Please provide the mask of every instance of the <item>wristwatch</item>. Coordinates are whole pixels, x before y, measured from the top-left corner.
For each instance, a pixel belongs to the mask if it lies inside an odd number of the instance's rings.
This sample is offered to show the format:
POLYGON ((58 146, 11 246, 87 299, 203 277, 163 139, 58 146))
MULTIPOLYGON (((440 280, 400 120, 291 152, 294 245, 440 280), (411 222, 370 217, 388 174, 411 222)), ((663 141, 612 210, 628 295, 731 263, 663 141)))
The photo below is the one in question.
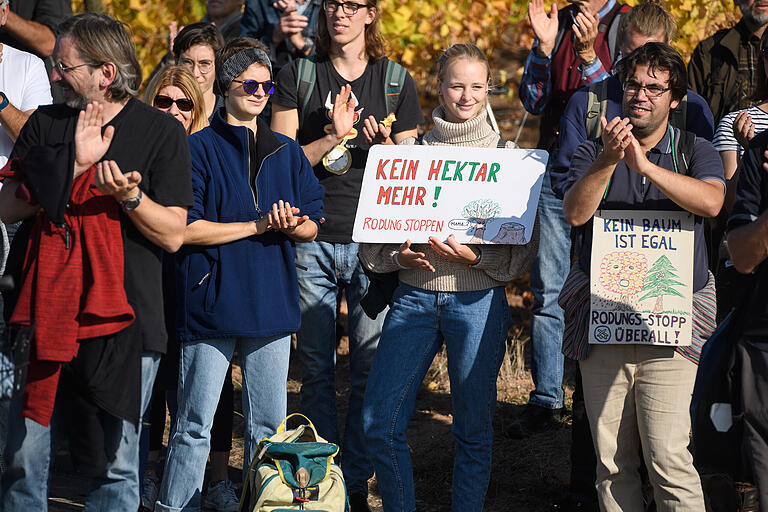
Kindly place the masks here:
POLYGON ((126 211, 131 211, 135 210, 141 202, 143 194, 140 188, 138 195, 132 198, 127 199, 120 201, 122 208, 126 211))
POLYGON ((0 97, 2 97, 2 102, 0 102, 0 111, 1 111, 6 107, 9 105, 9 101, 6 96, 3 92, 0 92, 0 97))

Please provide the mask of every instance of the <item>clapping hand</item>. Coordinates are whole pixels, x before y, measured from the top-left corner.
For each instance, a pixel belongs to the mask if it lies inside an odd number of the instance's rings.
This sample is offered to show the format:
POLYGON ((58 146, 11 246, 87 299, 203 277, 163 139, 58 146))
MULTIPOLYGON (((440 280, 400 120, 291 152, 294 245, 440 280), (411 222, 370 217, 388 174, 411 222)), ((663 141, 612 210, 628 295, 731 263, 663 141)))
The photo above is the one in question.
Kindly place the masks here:
POLYGON ((287 234, 293 233, 300 225, 309 220, 309 216, 298 216, 300 210, 295 207, 291 207, 290 203, 280 200, 276 203, 273 203, 272 208, 268 213, 267 217, 269 227, 273 229, 281 231, 287 234))
POLYGON ((539 54, 543 56, 547 56, 551 54, 554 49, 555 42, 559 26, 557 6, 553 3, 549 14, 545 11, 543 0, 531 0, 529 3, 529 17, 530 23, 535 35, 539 42, 538 47, 539 54))
POLYGON ((75 154, 74 177, 77 177, 99 161, 106 153, 112 141, 115 131, 113 126, 107 126, 102 135, 103 119, 103 106, 96 101, 87 105, 86 109, 79 113, 75 133, 75 154))
POLYGON ((607 159, 608 163, 615 165, 625 157, 625 151, 633 137, 631 132, 632 126, 627 118, 623 119, 616 117, 609 122, 607 122, 606 118, 602 116, 601 120, 603 149, 603 156, 607 159))
POLYGON ((372 115, 364 120, 363 132, 367 141, 371 144, 391 144, 393 143, 390 138, 392 127, 390 126, 385 126, 377 121, 372 115))
POLYGON ((734 136, 739 144, 745 149, 748 147, 750 141, 754 136, 754 124, 750 115, 746 112, 739 112, 733 122, 733 130, 734 136))
POLYGON ((338 139, 344 139, 350 131, 354 124, 355 106, 355 101, 351 96, 351 85, 347 84, 341 87, 340 93, 336 96, 332 115, 333 131, 333 135, 338 139))

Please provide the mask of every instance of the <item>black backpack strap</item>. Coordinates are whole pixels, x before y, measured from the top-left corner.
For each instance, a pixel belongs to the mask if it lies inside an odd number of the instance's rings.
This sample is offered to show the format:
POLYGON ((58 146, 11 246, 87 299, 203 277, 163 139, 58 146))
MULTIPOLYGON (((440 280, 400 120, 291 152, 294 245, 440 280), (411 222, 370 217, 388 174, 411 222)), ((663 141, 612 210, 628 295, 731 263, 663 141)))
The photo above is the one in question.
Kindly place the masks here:
POLYGON ((405 68, 399 64, 388 59, 386 65, 385 79, 384 83, 385 99, 387 110, 387 114, 395 113, 399 100, 399 96, 403 88, 405 79, 407 72, 405 68))
POLYGON ((681 129, 670 124, 669 128, 672 136, 672 149, 673 163, 675 166, 675 172, 686 175, 692 159, 696 136, 695 134, 681 129))
POLYGON ((602 130, 600 119, 606 115, 607 109, 608 85, 608 79, 590 84, 588 91, 588 102, 585 120, 586 135, 586 139, 597 138, 601 136, 602 130))
POLYGON ((314 55, 307 58, 298 59, 297 68, 297 102, 299 119, 301 119, 303 111, 305 110, 316 82, 316 59, 314 55))
POLYGON ((671 110, 669 114, 669 121, 672 126, 676 127, 681 130, 686 130, 687 122, 686 118, 687 114, 688 96, 686 94, 679 103, 677 107, 671 110))

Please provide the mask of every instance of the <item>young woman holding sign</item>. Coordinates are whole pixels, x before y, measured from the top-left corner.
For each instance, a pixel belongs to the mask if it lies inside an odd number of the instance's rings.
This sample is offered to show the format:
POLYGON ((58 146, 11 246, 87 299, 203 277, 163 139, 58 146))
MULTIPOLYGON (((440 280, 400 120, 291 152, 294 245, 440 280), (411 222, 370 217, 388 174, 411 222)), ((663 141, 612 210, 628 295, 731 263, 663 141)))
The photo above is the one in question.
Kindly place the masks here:
MULTIPOLYGON (((400 246, 389 244, 361 244, 359 254, 363 265, 375 273, 398 271, 400 282, 394 294, 368 380, 363 407, 363 423, 385 511, 415 511, 415 500, 411 463, 404 433, 414 409, 416 395, 429 366, 445 340, 453 406, 453 432, 456 444, 453 480, 452 510, 457 511, 482 511, 491 470, 492 418, 496 402, 496 380, 505 350, 505 343, 510 321, 504 284, 524 272, 534 258, 538 243, 538 229, 536 225, 532 241, 526 245, 466 245, 458 243, 452 234, 445 242, 431 236, 428 244, 412 247, 408 239, 400 246)), ((457 44, 445 51, 437 61, 437 83, 441 104, 433 112, 434 127, 419 140, 411 137, 400 144, 452 145, 497 148, 500 139, 487 122, 485 109, 490 80, 490 68, 485 55, 473 44, 457 44)))

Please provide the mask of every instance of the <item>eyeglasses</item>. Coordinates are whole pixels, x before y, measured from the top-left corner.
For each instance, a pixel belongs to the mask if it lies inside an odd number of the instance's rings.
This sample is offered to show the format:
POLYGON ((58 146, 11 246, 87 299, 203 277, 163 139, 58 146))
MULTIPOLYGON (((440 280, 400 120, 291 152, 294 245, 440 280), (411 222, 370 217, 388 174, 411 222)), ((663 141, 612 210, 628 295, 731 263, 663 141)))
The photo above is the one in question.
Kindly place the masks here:
POLYGON ((261 85, 266 95, 270 95, 274 93, 274 89, 276 82, 269 80, 260 82, 255 80, 231 80, 234 82, 242 84, 242 87, 245 93, 249 95, 254 95, 257 91, 261 85))
POLYGON ((87 66, 90 64, 84 63, 71 66, 65 66, 61 61, 57 61, 54 65, 55 69, 61 74, 67 73, 70 71, 83 66, 87 66))
POLYGON ((657 98, 672 88, 668 87, 665 88, 655 84, 644 86, 634 81, 630 80, 624 84, 624 93, 632 97, 638 94, 642 90, 644 90, 648 98, 657 98))
POLYGON ((201 74, 207 74, 212 71, 214 66, 213 62, 207 60, 201 61, 195 61, 188 59, 181 59, 180 64, 192 70, 194 70, 196 64, 201 74))
POLYGON ((184 98, 174 99, 164 95, 156 95, 153 101, 153 105, 157 108, 162 109, 168 109, 175 103, 180 111, 185 112, 193 111, 194 103, 191 99, 184 98))
POLYGON ((348 16, 352 16, 356 14, 360 8, 365 8, 370 7, 365 4, 361 4, 353 2, 339 2, 332 0, 327 0, 323 2, 323 6, 326 12, 331 14, 336 12, 339 6, 341 6, 344 13, 348 16))

